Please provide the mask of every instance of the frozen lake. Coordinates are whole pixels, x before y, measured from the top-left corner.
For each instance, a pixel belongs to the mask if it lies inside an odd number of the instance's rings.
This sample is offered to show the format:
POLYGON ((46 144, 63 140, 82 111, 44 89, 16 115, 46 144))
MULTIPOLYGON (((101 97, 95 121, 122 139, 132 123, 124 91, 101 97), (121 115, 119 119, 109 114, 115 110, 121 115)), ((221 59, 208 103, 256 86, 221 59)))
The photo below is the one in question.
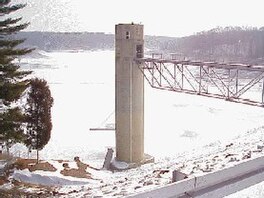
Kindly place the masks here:
MULTIPOLYGON (((223 100, 202 97, 152 89, 146 82, 145 87, 145 152, 155 157, 156 163, 112 175, 107 173, 110 182, 109 189, 118 184, 119 180, 123 177, 131 177, 131 184, 127 190, 130 194, 138 181, 144 179, 144 175, 153 173, 153 169, 164 168, 172 168, 176 162, 187 163, 187 169, 193 167, 195 159, 199 159, 204 157, 221 153, 226 142, 234 141, 236 152, 248 150, 247 146, 253 148, 261 141, 263 126, 264 112, 262 108, 227 102, 223 100)), ((42 159, 66 159, 73 160, 74 156, 79 156, 81 160, 94 166, 102 167, 105 155, 108 147, 115 147, 115 136, 113 131, 90 132, 91 127, 101 127, 114 123, 114 90, 114 51, 86 51, 72 52, 68 51, 46 52, 42 51, 23 58, 20 62, 24 69, 30 69, 34 71, 33 75, 47 80, 54 98, 54 104, 52 111, 53 128, 50 142, 46 146, 40 153, 42 159)), ((262 183, 230 196, 231 197, 248 197, 249 194, 257 198, 263 197, 262 183)), ((27 150, 24 146, 16 145, 11 149, 16 155, 27 156, 27 150)), ((95 195, 101 193, 102 186, 93 187, 95 195)), ((162 185, 162 178, 158 184, 162 185)))
MULTIPOLYGON (((51 159, 61 159, 59 158, 71 159, 78 154, 82 159, 91 163, 102 163, 106 152, 107 148, 115 146, 115 141, 114 132, 90 132, 90 128, 114 123, 114 51, 81 51, 77 52, 63 51, 56 52, 40 52, 24 58, 21 61, 21 66, 34 70, 34 75, 46 79, 49 83, 54 101, 52 112, 53 127, 51 139, 47 146, 41 152, 41 157, 51 159), (104 122, 107 117, 110 118, 104 122)), ((213 99, 153 89, 145 81, 145 152, 152 155, 157 158, 162 157, 173 157, 180 153, 220 141, 226 141, 231 139, 252 129, 257 128, 263 125, 264 113, 262 108, 227 102, 223 100, 213 99)), ((20 149, 19 154, 24 154, 20 149)))

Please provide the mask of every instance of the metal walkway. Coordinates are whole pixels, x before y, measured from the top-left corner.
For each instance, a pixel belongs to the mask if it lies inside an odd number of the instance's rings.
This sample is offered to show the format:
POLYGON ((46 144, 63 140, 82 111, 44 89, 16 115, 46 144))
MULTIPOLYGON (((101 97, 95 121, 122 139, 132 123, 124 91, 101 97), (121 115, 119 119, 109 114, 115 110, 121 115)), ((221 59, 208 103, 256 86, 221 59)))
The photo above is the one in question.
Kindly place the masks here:
POLYGON ((242 103, 251 105, 264 107, 264 66, 256 65, 251 65, 231 63, 204 62, 198 61, 184 61, 172 59, 152 58, 138 58, 134 60, 137 62, 139 68, 150 85, 154 88, 179 92, 223 99, 234 102, 242 103))

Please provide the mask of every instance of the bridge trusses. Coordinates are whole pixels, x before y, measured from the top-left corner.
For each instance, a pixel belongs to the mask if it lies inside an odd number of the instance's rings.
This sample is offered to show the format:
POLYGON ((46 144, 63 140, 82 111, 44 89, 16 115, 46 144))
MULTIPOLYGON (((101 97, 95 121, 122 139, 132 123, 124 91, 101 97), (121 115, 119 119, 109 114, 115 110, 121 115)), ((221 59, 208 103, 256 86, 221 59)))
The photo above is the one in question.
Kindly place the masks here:
POLYGON ((225 100, 264 107, 264 66, 239 64, 210 62, 192 61, 183 61, 171 59, 149 58, 138 58, 136 60, 140 69, 144 75, 145 78, 151 86, 151 87, 160 89, 199 95, 210 97, 225 99, 225 100))

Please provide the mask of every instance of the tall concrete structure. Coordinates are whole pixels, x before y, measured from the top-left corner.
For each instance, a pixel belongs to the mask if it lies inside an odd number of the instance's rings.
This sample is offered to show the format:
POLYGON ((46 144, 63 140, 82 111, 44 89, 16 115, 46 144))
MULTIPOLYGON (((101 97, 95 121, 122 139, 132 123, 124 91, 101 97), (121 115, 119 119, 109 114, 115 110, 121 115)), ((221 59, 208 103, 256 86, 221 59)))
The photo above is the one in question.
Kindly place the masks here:
POLYGON ((116 135, 116 160, 131 163, 140 163, 144 158, 144 77, 134 59, 137 58, 142 58, 144 54, 143 25, 135 24, 118 24, 115 28, 115 49, 116 53, 115 68, 115 87, 116 105, 115 103, 116 135))

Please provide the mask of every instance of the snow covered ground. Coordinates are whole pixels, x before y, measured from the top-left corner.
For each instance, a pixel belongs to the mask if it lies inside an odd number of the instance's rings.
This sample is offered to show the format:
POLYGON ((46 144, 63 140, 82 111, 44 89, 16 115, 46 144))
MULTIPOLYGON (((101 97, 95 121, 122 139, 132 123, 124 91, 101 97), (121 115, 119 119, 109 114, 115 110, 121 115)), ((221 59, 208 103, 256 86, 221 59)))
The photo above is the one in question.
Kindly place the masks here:
MULTIPOLYGON (((77 180, 48 173, 38 172, 31 177, 26 171, 14 173, 18 176, 26 175, 25 179, 42 180, 44 175, 50 179, 56 179, 65 184, 60 190, 66 192, 76 190, 75 196, 80 197, 85 195, 89 196, 120 197, 170 183, 173 170, 178 169, 188 174, 202 174, 238 163, 247 158, 263 155, 263 138, 264 130, 263 126, 264 112, 262 108, 231 103, 222 100, 206 98, 151 89, 146 82, 145 97, 145 152, 155 157, 155 163, 146 165, 133 169, 121 172, 116 172, 88 170, 96 181, 87 180, 88 184, 73 186, 66 182, 77 180)), ((78 155, 82 161, 98 168, 102 168, 104 157, 108 147, 115 147, 114 132, 90 132, 89 128, 115 123, 113 114, 114 108, 114 51, 82 52, 75 53, 63 51, 63 52, 40 52, 41 56, 26 57, 20 61, 23 67, 35 70, 35 75, 46 79, 49 83, 55 103, 52 110, 53 122, 53 128, 51 140, 48 144, 40 153, 41 157, 48 160, 57 159, 71 160, 78 155), (112 115, 105 123, 104 120, 110 115, 112 115)), ((16 145, 11 150, 17 155, 27 157, 27 150, 21 145, 16 145)), ((253 197, 264 197, 261 184, 254 188, 256 192, 253 197)), ((240 197, 247 197, 245 193, 241 191, 240 197)))
MULTIPOLYGON (((87 168, 92 175, 93 179, 79 179, 71 177, 67 177, 63 176, 59 173, 62 168, 62 164, 56 161, 48 161, 57 168, 57 172, 50 172, 38 171, 31 173, 27 170, 21 171, 16 171, 13 177, 21 181, 38 184, 51 185, 59 185, 58 192, 63 193, 72 192, 74 188, 77 192, 71 195, 74 197, 91 196, 116 197, 121 197, 135 193, 151 189, 168 184, 171 182, 172 171, 176 169, 181 171, 189 175, 198 175, 205 174, 209 172, 221 169, 225 167, 229 167, 246 159, 253 158, 263 155, 264 151, 264 128, 254 129, 232 140, 224 142, 216 142, 213 144, 206 145, 190 152, 185 152, 173 157, 157 158, 154 164, 147 164, 137 168, 120 172, 112 172, 104 170, 99 171, 87 168)), ((241 191, 238 195, 234 194, 229 197, 247 197, 249 191, 252 196, 249 197, 263 197, 264 193, 262 190, 263 185, 259 184, 254 189, 241 191)), ((75 167, 72 163, 70 166, 75 167)))

